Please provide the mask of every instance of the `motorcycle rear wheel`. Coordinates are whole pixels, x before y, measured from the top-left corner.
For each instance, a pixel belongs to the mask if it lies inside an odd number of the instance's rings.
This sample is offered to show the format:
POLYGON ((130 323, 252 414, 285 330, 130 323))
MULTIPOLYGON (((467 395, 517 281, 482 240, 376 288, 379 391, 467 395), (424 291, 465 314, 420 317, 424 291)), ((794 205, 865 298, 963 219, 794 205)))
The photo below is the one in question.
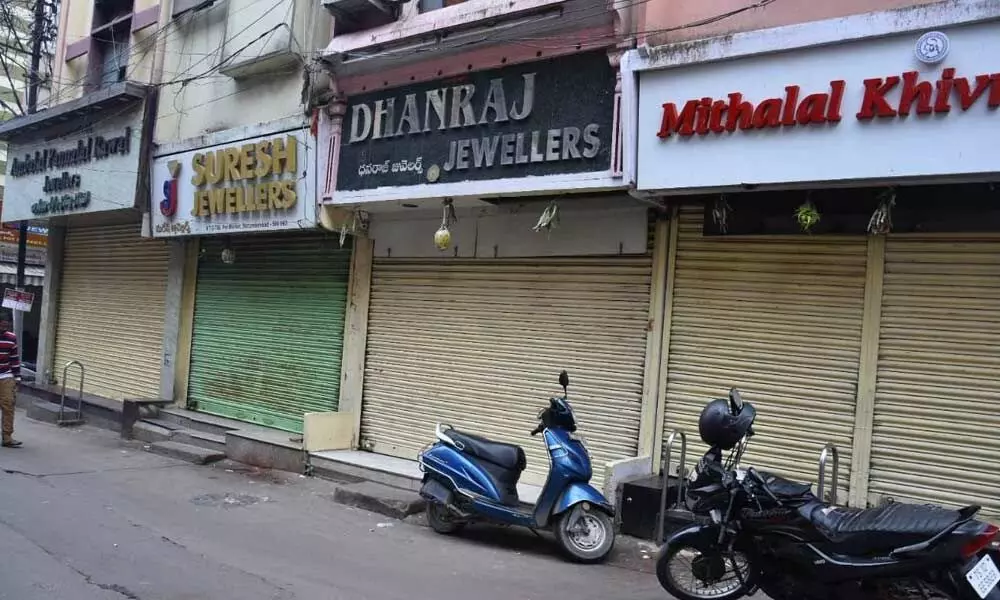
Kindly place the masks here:
POLYGON ((668 548, 658 559, 656 569, 657 578, 664 589, 679 600, 733 600, 744 597, 752 587, 752 578, 753 570, 746 555, 738 553, 733 557, 725 557, 717 553, 708 552, 694 546, 676 545, 668 548), (742 584, 736 573, 733 562, 742 560, 743 564, 740 570, 743 576, 742 584), (679 576, 685 573, 691 578, 689 582, 679 582, 679 576))

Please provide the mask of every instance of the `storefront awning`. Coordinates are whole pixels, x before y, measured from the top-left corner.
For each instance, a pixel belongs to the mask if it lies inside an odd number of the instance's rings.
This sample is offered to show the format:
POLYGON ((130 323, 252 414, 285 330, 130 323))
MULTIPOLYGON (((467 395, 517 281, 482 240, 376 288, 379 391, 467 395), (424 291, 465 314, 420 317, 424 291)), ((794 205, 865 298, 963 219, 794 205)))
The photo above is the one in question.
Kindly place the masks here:
POLYGON ((150 87, 142 84, 127 81, 118 83, 78 98, 35 113, 18 117, 0 124, 0 140, 10 140, 16 137, 23 136, 54 125, 103 111, 109 108, 139 101, 147 97, 150 87))
MULTIPOLYGON (((32 286, 42 286, 44 281, 45 268, 36 266, 26 266, 25 271, 25 285, 32 286)), ((17 265, 9 263, 0 263, 0 283, 13 286, 17 283, 16 279, 17 265)))

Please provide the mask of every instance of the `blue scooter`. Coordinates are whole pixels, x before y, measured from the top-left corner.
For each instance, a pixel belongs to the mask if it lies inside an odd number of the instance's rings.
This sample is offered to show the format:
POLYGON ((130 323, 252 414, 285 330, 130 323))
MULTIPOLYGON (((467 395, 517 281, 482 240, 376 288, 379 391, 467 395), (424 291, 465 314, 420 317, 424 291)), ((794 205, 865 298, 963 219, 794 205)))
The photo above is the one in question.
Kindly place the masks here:
POLYGON ((613 508, 602 493, 588 483, 593 473, 589 454, 581 439, 575 436, 576 420, 567 398, 568 376, 565 370, 558 377, 565 395, 550 399, 549 406, 539 413, 540 423, 530 435, 542 434, 550 456, 550 472, 535 507, 519 501, 516 485, 526 465, 525 453, 519 446, 491 441, 479 436, 460 432, 445 424, 438 424, 436 434, 438 441, 419 455, 420 468, 424 474, 421 494, 427 501, 427 515, 430 526, 438 533, 447 534, 457 532, 470 522, 483 521, 526 527, 534 531, 551 529, 564 552, 573 560, 586 563, 600 562, 608 556, 614 545, 613 508))

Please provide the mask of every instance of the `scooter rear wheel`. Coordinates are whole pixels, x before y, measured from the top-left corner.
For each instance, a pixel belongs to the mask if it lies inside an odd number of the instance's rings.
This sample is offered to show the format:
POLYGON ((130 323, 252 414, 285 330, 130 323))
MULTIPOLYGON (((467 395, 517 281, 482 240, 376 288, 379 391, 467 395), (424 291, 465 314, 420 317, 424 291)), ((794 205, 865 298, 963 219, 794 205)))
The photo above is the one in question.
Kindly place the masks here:
POLYGON ((463 529, 466 523, 458 519, 456 515, 446 506, 438 502, 429 501, 426 505, 426 514, 429 526, 436 532, 442 534, 453 534, 463 529))
POLYGON ((582 512, 578 521, 570 528, 571 515, 576 511, 569 510, 560 515, 554 527, 555 538, 563 550, 572 560, 582 563, 596 563, 604 561, 608 556, 613 548, 615 539, 614 525, 610 516, 602 510, 596 509, 582 512))

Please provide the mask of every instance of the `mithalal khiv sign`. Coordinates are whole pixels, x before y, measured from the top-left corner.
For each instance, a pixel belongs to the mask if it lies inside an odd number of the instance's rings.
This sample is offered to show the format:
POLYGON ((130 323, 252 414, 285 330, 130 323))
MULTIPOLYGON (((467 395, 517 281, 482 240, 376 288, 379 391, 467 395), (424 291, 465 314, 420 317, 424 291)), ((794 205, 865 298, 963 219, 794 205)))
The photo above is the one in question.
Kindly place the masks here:
POLYGON ((604 51, 521 65, 352 97, 345 115, 336 189, 348 191, 420 184, 606 171, 610 166, 615 74, 604 51))
POLYGON ((637 187, 641 190, 697 190, 743 188, 749 185, 910 179, 946 176, 984 176, 998 172, 995 133, 1000 128, 1000 25, 987 23, 948 30, 952 51, 946 62, 936 66, 920 64, 913 55, 914 36, 907 35, 658 71, 640 71, 637 164, 637 187))
MULTIPOLYGON (((703 98, 688 100, 679 111, 675 102, 664 103, 658 137, 666 138, 674 134, 686 136, 825 123, 836 123, 842 120, 844 95, 847 83, 844 79, 829 82, 829 91, 814 93, 801 97, 801 87, 797 85, 785 86, 785 96, 765 99, 754 105, 739 92, 729 93, 726 99, 703 98)), ((864 92, 859 109, 853 116, 861 122, 874 119, 901 118, 911 115, 947 114, 953 110, 967 111, 980 103, 991 109, 1000 108, 1000 73, 981 74, 971 78, 957 76, 954 68, 944 69, 937 81, 922 80, 918 70, 882 78, 864 79, 864 92), (890 95, 899 88, 896 97, 890 95)))

